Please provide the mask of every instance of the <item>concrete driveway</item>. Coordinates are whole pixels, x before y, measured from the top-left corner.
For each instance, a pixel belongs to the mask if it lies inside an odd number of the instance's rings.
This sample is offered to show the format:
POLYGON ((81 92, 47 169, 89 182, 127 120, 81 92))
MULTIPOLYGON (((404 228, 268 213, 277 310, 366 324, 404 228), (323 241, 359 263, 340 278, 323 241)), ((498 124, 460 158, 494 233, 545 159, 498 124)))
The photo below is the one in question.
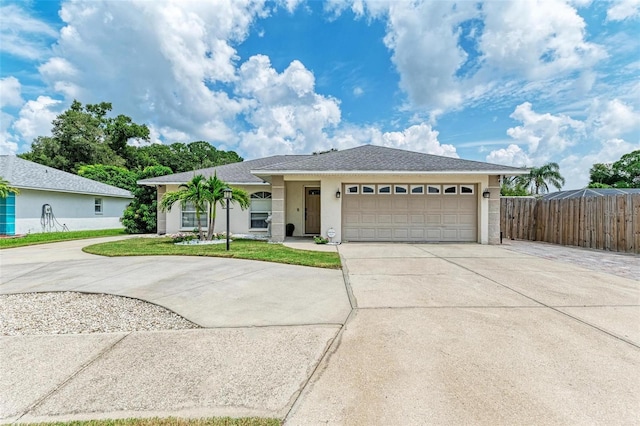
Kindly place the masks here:
MULTIPOLYGON (((577 266, 511 251, 504 247, 471 245, 347 244, 338 247, 348 270, 354 312, 289 415, 287 425, 331 424, 340 425, 396 424, 636 424, 640 418, 640 282, 577 266)), ((640 259, 626 257, 630 264, 640 259)))
MULTIPOLYGON (((393 244, 345 244, 338 247, 346 268, 344 276, 338 271, 209 258, 131 258, 107 259, 81 253, 82 242, 0 251, 0 293, 60 289, 113 292, 147 299, 168 307, 207 328, 198 330, 54 336, 0 337, 0 422, 155 416, 261 415, 283 418, 289 425, 461 424, 637 424, 640 413, 640 282, 573 264, 513 251, 506 246, 393 244)), ((639 258, 626 257, 631 264, 639 258)))

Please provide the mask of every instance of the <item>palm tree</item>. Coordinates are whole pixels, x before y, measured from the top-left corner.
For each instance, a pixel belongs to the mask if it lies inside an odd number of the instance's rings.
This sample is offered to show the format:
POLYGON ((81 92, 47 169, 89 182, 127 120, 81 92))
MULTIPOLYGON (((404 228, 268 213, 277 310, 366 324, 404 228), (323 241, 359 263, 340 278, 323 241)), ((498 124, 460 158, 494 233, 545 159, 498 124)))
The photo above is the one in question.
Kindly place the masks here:
POLYGON ((0 176, 0 199, 3 199, 8 197, 10 193, 17 194, 21 193, 20 192, 17 188, 11 186, 9 182, 0 176))
POLYGON ((174 191, 165 193, 161 201, 160 206, 163 211, 170 211, 172 206, 179 201, 183 209, 189 202, 193 204, 195 212, 198 228, 199 239, 203 241, 203 236, 201 220, 201 214, 206 211, 207 197, 208 189, 203 175, 196 175, 189 182, 180 185, 178 191, 174 191))
MULTIPOLYGON (((224 190, 229 187, 227 183, 217 178, 217 174, 214 173, 205 183, 207 191, 206 198, 208 205, 209 220, 208 225, 207 239, 211 240, 213 236, 215 224, 217 205, 220 204, 224 206, 224 190)), ((250 203, 249 195, 246 191, 236 188, 232 188, 232 201, 237 202, 241 209, 244 210, 249 207, 250 203)))
POLYGON ((518 177, 518 183, 525 187, 530 187, 534 190, 531 192, 536 195, 549 192, 549 188, 548 183, 560 190, 565 182, 564 178, 559 172, 559 165, 554 162, 550 162, 540 167, 533 167, 528 175, 525 175, 518 177))

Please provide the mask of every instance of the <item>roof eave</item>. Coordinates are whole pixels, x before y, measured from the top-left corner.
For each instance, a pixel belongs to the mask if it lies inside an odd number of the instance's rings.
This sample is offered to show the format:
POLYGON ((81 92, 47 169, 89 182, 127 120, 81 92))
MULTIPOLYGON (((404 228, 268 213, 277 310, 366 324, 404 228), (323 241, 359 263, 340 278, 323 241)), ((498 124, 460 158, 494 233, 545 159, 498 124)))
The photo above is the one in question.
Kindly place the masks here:
MULTIPOLYGON (((138 181, 137 184, 140 185, 150 186, 165 185, 181 185, 186 183, 188 181, 176 181, 168 182, 154 181, 142 182, 138 181)), ((224 182, 230 185, 241 185, 248 186, 255 185, 259 186, 264 185, 268 185, 268 182, 224 182)))
POLYGON ((251 173, 257 176, 286 175, 365 175, 369 174, 392 175, 426 175, 447 174, 470 175, 519 175, 528 174, 530 170, 480 170, 474 171, 470 170, 460 171, 451 170, 429 171, 422 171, 376 170, 346 170, 324 171, 286 170, 252 170, 251 173))
POLYGON ((132 195, 116 194, 111 194, 99 192, 81 191, 50 188, 34 187, 23 185, 12 185, 19 189, 53 192, 57 192, 75 194, 89 195, 107 197, 124 198, 131 199, 136 198, 132 195))

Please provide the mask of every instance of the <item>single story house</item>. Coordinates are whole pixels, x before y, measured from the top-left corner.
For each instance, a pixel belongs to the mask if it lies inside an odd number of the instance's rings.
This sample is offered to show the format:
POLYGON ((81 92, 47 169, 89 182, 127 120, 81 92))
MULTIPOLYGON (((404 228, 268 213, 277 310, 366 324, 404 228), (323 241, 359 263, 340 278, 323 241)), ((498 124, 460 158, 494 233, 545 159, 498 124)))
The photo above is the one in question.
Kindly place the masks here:
POLYGON ((6 199, 0 199, 0 234, 9 235, 69 230, 89 230, 122 228, 120 218, 133 197, 130 192, 119 188, 9 155, 0 155, 0 175, 21 192, 17 195, 11 194, 6 199))
MULTIPOLYGON (((284 241, 287 227, 294 227, 293 236, 326 236, 334 242, 368 241, 435 242, 475 242, 485 244, 499 242, 500 181, 502 176, 526 174, 529 170, 371 145, 314 155, 279 155, 205 169, 142 180, 137 183, 157 187, 159 200, 167 191, 173 191, 196 175, 210 176, 215 174, 231 186, 244 189, 250 194, 251 207, 243 212, 236 206, 230 213, 230 232, 244 234, 267 234, 266 218, 271 215, 270 239, 274 242, 284 241)), ((196 226, 194 208, 188 204, 184 210, 177 204, 168 212, 158 211, 158 230, 160 234, 191 230, 196 226)), ((226 213, 219 209, 214 230, 220 232, 226 230, 226 213)))

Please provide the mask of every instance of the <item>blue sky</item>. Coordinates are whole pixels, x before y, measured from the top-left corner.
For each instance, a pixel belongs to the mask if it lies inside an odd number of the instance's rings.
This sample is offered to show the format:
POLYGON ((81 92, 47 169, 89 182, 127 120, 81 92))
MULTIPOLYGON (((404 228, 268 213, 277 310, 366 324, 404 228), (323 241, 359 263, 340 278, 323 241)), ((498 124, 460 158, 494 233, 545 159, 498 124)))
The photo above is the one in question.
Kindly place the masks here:
POLYGON ((222 149, 233 149, 247 159, 273 154, 305 153, 332 148, 344 149, 366 143, 517 166, 537 166, 549 161, 559 162, 568 190, 585 186, 592 163, 613 161, 640 146, 640 0, 600 1, 572 0, 460 2, 440 1, 305 1, 301 0, 134 1, 1 1, 0 102, 0 154, 27 152, 34 137, 49 134, 52 119, 68 107, 74 98, 84 103, 112 102, 115 114, 126 114, 150 127, 155 144, 206 140, 222 149))

